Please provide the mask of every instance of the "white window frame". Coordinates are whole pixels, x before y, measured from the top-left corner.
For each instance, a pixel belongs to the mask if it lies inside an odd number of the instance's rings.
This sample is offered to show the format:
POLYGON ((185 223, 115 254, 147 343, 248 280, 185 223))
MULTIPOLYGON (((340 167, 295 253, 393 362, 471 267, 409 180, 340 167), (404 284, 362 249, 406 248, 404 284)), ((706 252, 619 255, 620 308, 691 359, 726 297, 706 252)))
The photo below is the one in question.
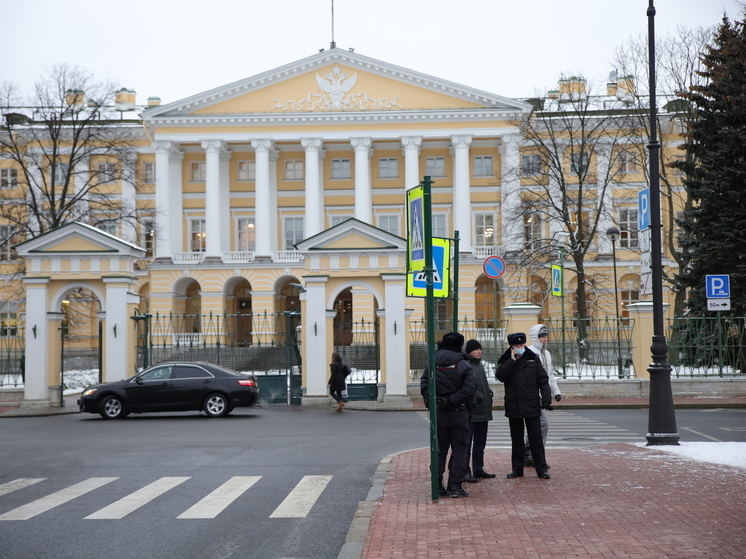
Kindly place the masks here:
POLYGON ((347 214, 343 215, 339 214, 334 214, 329 216, 330 227, 335 226, 353 217, 353 215, 349 215, 347 214))
POLYGON ((399 179, 399 174, 398 157, 389 157, 387 158, 379 158, 378 163, 378 179, 399 179))
POLYGON ((0 168, 0 188, 5 189, 9 189, 16 188, 18 183, 18 169, 10 167, 8 168, 0 168))
POLYGON ((571 173, 580 176, 584 176, 588 174, 590 167, 590 154, 586 152, 580 153, 581 152, 576 152, 570 154, 571 173))
POLYGON ((17 311, 18 305, 15 301, 2 301, 0 304, 0 338, 13 337, 18 335, 17 325, 18 321, 17 311))
POLYGON ((540 154, 523 154, 521 157, 521 176, 526 177, 531 177, 541 175, 542 169, 542 159, 540 154))
POLYGON ((17 228, 13 225, 0 225, 0 261, 8 261, 17 260, 17 253, 12 248, 13 244, 12 240, 17 228))
POLYGON ((65 178, 69 171, 69 163, 58 162, 55 167, 55 172, 51 178, 52 182, 51 186, 59 186, 64 185, 65 178))
POLYGON ((95 224, 94 227, 108 234, 113 236, 118 237, 118 225, 116 221, 110 220, 105 220, 107 221, 102 221, 95 224))
POLYGON ((299 181, 304 180, 304 162, 301 158, 301 160, 286 160, 284 163, 284 180, 289 181, 299 181))
POLYGON ((445 238, 450 237, 449 233, 448 224, 448 212, 436 212, 432 214, 432 237, 445 238))
POLYGON ((206 251, 206 218, 191 218, 189 221, 189 252, 196 253, 201 253, 206 251))
POLYGON ((156 223, 154 217, 143 217, 140 221, 140 236, 141 242, 140 246, 146 249, 146 257, 150 258, 154 256, 155 252, 156 233, 155 228, 156 223))
POLYGON ((304 217, 295 215, 293 216, 287 216, 283 218, 283 242, 284 250, 289 251, 295 250, 294 245, 303 240, 304 222, 304 217), (293 221, 293 228, 289 228, 289 223, 293 221))
POLYGON ((624 150, 618 153, 618 172, 621 174, 637 174, 638 172, 637 156, 631 150, 624 150))
POLYGON ((96 175, 98 180, 98 184, 115 184, 117 175, 117 167, 116 163, 108 162, 98 162, 96 166, 96 175))
POLYGON ((255 182, 256 178, 256 160, 238 160, 236 169, 237 173, 237 182, 255 182))
POLYGON ((242 217, 237 218, 236 245, 236 250, 240 252, 248 252, 256 250, 256 238, 255 217, 242 217))
POLYGON ((495 214, 491 212, 478 212, 473 215, 474 225, 473 229, 474 241, 474 246, 481 247, 485 247, 496 246, 496 235, 495 214), (491 239, 491 241, 487 243, 487 239, 491 239))
POLYGON ((382 213, 377 216, 378 228, 383 230, 393 235, 400 236, 401 226, 400 214, 388 213, 382 213), (391 223, 392 219, 395 224, 397 230, 392 231, 391 223))
POLYGON ((206 183, 206 162, 202 161, 194 161, 190 163, 190 183, 206 183))
POLYGON ((473 177, 494 177, 493 157, 490 155, 474 155, 474 170, 473 177))
POLYGON ((142 168, 142 180, 143 184, 155 184, 156 176, 156 163, 153 161, 144 161, 142 168))
POLYGON ((525 249, 531 251, 538 250, 542 247, 543 229, 543 222, 540 215, 536 214, 524 216, 524 245, 525 249))
POLYGON ((618 210, 618 223, 620 231, 619 247, 627 249, 635 249, 639 248, 639 214, 637 208, 622 208, 618 210))
POLYGON ((351 160, 348 158, 331 159, 331 180, 348 180, 352 178, 351 171, 352 173, 351 160))
POLYGON ((442 178, 446 177, 445 157, 439 156, 435 156, 431 157, 426 157, 426 170, 425 174, 434 178, 442 178))

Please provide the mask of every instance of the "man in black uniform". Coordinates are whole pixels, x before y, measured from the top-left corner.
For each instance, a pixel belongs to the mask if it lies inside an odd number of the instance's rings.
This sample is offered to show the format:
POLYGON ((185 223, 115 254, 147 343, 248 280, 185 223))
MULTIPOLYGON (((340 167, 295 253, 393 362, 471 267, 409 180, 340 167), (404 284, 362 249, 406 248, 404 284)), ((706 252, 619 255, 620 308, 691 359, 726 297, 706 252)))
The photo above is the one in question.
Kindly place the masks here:
POLYGON ((526 335, 522 333, 508 334, 509 349, 498 359, 496 378, 504 384, 505 392, 505 414, 509 419, 509 423, 512 445, 512 471, 506 477, 514 478, 523 477, 525 444, 524 439, 524 421, 528 436, 531 452, 538 477, 544 479, 550 479, 547 469, 544 446, 542 438, 540 418, 542 409, 551 410, 551 394, 547 373, 542 366, 539 357, 526 347, 526 335))
MULTIPOLYGON (((438 458, 440 496, 450 496, 455 498, 468 496, 462 485, 469 473, 469 411, 467 406, 471 403, 475 395, 475 380, 473 371, 462 350, 464 338, 461 334, 450 332, 444 335, 435 354, 436 379, 437 427, 439 451, 438 458), (446 461, 450 447, 451 457, 448 464, 449 474, 447 490, 443 483, 446 461)), ((429 404, 429 374, 426 368, 420 382, 422 395, 427 407, 429 404)))

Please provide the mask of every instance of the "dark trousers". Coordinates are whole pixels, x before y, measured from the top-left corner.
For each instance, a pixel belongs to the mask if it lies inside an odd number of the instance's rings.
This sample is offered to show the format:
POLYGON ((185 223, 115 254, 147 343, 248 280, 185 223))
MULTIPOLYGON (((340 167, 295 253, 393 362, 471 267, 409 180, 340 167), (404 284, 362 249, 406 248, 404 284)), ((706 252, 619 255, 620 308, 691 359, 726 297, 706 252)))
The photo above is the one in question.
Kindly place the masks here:
POLYGON ((509 422, 512 446, 512 453, 511 458, 513 471, 521 473, 523 470, 525 449, 524 438, 524 422, 537 475, 547 471, 544 445, 542 440, 541 431, 541 424, 540 415, 535 417, 517 418, 509 417, 509 422))
POLYGON ((335 401, 340 402, 342 401, 347 402, 347 398, 342 397, 342 391, 338 390, 332 390, 331 389, 330 394, 335 401))
POLYGON ((469 433, 468 410, 438 410, 437 427, 439 451, 438 456, 438 464, 439 480, 442 482, 445 471, 447 456, 450 448, 451 455, 448 465, 449 473, 448 486, 456 486, 462 484, 469 472, 469 433))
POLYGON ((471 422, 469 423, 472 473, 484 472, 484 450, 487 442, 488 424, 487 420, 482 422, 471 422))

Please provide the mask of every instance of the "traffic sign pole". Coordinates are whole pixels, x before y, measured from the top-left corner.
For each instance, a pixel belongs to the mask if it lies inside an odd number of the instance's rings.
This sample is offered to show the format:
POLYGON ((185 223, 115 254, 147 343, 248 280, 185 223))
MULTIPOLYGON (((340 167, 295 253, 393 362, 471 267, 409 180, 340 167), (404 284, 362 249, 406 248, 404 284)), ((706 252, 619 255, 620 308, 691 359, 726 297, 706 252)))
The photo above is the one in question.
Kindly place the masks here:
POLYGON ((454 275, 452 283, 453 289, 453 304, 452 331, 457 333, 458 329, 458 288, 459 266, 459 231, 455 230, 454 233, 454 240, 453 261, 454 275))

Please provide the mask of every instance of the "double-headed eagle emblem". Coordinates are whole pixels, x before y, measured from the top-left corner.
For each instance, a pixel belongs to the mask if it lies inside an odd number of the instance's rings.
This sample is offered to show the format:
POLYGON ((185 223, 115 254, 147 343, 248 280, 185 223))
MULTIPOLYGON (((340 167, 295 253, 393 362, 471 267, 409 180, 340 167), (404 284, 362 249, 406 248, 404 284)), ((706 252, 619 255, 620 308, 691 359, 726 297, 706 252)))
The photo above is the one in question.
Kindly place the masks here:
POLYGON ((334 65, 332 72, 325 75, 326 79, 322 78, 317 72, 316 77, 319 88, 323 93, 328 94, 329 100, 325 96, 324 108, 339 109, 349 107, 351 103, 349 99, 345 99, 345 94, 353 88, 357 79, 357 73, 350 77, 346 74, 342 72, 338 65, 334 65))

